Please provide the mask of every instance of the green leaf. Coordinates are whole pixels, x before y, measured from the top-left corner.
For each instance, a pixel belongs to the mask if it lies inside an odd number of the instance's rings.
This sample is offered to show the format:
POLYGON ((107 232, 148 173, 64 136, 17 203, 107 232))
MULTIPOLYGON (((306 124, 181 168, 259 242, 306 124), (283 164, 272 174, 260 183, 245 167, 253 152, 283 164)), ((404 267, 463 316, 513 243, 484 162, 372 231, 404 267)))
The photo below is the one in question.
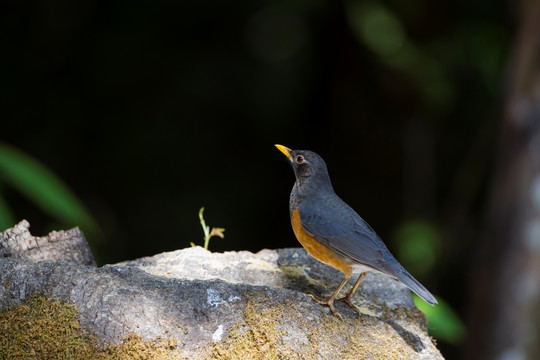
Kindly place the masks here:
POLYGON ((0 143, 0 179, 16 189, 46 213, 71 225, 77 225, 86 230, 93 232, 98 232, 98 225, 82 204, 67 186, 56 175, 37 160, 10 146, 4 143, 0 143))
POLYGON ((15 219, 9 207, 0 192, 0 232, 5 230, 15 225, 15 219))
POLYGON ((439 230, 433 225, 427 221, 421 220, 412 220, 402 223, 394 235, 397 243, 397 254, 399 259, 405 267, 414 274, 424 276, 428 274, 432 270, 436 263, 437 259, 440 255, 441 243, 441 236, 439 230))
POLYGON ((466 334, 466 330, 464 324, 455 312, 444 300, 437 298, 438 304, 434 306, 429 305, 417 296, 416 294, 412 294, 416 305, 425 315, 428 321, 429 334, 439 340, 445 341, 451 344, 456 345, 462 342, 466 334))

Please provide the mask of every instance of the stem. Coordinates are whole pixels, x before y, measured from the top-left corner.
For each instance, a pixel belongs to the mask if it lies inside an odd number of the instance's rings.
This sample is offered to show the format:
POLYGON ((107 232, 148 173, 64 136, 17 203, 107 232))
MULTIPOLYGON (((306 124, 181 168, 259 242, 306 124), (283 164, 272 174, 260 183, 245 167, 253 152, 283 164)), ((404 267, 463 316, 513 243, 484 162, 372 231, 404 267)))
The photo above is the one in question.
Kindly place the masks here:
POLYGON ((199 211, 199 216, 201 225, 203 229, 204 235, 205 233, 204 240, 205 238, 204 247, 206 249, 208 249, 209 239, 210 241, 210 236, 209 234, 210 230, 208 226, 206 224, 203 216, 204 208, 205 207, 201 207, 201 208, 199 211))

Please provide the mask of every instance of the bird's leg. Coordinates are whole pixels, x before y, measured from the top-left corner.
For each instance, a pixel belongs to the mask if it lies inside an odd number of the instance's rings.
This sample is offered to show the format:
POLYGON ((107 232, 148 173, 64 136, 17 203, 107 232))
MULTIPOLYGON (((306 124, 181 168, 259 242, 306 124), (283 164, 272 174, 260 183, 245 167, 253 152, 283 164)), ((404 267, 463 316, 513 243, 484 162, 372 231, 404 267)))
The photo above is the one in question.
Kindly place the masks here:
POLYGON ((351 276, 346 274, 344 279, 329 299, 326 300, 322 298, 317 296, 310 291, 307 294, 312 297, 313 300, 319 304, 328 306, 330 309, 333 315, 340 316, 338 317, 342 318, 340 314, 339 313, 335 311, 333 304, 335 299, 340 291, 345 285, 347 283, 351 276))
POLYGON ((357 306, 352 303, 351 299, 363 279, 367 274, 367 272, 362 272, 359 276, 353 287, 345 297, 337 299, 339 301, 343 301, 347 303, 351 308, 359 314, 360 314, 360 311, 357 306))

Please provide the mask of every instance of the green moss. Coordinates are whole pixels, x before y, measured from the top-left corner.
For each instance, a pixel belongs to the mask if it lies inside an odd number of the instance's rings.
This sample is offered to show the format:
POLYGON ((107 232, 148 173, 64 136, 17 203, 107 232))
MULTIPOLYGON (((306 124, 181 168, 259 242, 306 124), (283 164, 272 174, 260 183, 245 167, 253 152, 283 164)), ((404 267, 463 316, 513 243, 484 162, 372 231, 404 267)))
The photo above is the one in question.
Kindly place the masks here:
POLYGON ((25 302, 14 306, 4 308, 0 315, 0 359, 68 359, 101 360, 110 359, 114 360, 135 359, 179 359, 175 342, 168 339, 155 339, 148 341, 144 341, 137 335, 130 335, 125 338, 122 344, 102 346, 96 337, 84 331, 78 320, 79 312, 74 305, 35 295, 27 298, 25 302))

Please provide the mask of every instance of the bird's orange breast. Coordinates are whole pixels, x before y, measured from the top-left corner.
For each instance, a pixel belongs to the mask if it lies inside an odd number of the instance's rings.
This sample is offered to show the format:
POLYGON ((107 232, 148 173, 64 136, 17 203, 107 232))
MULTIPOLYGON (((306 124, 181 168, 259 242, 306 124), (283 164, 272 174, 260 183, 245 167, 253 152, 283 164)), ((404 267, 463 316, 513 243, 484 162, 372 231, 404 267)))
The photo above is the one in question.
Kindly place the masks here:
POLYGON ((305 249, 314 257, 320 261, 341 271, 347 276, 351 276, 352 272, 351 265, 344 261, 341 256, 325 245, 318 241, 304 230, 302 226, 298 208, 294 210, 291 218, 291 222, 293 230, 298 240, 305 249))

